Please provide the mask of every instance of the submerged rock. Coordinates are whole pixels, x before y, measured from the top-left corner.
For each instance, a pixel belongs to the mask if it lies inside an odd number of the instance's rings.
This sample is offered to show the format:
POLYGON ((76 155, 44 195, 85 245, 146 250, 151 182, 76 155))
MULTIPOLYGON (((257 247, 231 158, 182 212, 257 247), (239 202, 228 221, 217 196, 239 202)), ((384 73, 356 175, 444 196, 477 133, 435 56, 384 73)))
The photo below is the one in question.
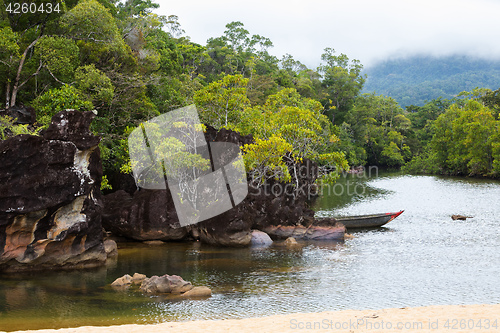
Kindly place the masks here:
POLYGON ((101 219, 101 209, 102 205, 100 189, 102 170, 98 145, 100 138, 93 135, 88 128, 94 116, 93 112, 63 111, 54 116, 48 130, 41 136, 19 135, 0 142, 0 271, 15 271, 49 269, 91 267, 104 264, 107 258, 103 242, 101 219))
POLYGON ((298 244, 295 238, 291 237, 289 237, 285 240, 284 244, 288 247, 289 247, 293 246, 298 245, 298 244))
POLYGON ((181 295, 184 297, 194 297, 192 298, 199 297, 209 297, 213 294, 212 293, 211 289, 205 286, 197 286, 186 292, 181 295))
POLYGON ((164 245, 165 243, 165 242, 158 240, 154 240, 150 241, 145 241, 142 243, 149 245, 157 246, 160 245, 164 245))

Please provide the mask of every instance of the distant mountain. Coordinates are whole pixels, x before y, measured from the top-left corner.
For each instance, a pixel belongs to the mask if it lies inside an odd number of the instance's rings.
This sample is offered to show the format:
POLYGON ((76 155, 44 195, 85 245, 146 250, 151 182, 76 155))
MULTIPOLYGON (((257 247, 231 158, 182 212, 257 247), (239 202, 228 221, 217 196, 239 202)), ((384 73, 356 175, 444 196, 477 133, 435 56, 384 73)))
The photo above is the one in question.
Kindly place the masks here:
POLYGON ((495 90, 500 88, 500 61, 488 60, 463 56, 434 57, 428 56, 415 56, 411 57, 384 61, 369 67, 364 72, 368 76, 362 92, 381 94, 392 97, 399 102, 402 107, 410 105, 424 105, 428 101, 439 97, 452 98, 462 91, 469 91, 477 87, 495 90))

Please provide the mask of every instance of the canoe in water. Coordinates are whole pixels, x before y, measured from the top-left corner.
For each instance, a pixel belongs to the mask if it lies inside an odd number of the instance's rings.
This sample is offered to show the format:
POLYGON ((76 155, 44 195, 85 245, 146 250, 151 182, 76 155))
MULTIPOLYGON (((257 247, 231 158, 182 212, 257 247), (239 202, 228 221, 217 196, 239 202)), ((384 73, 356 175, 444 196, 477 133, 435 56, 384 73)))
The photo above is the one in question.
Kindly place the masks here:
POLYGON ((336 221, 343 224, 347 229, 362 228, 371 228, 383 226, 393 220, 405 211, 403 210, 398 212, 392 213, 388 213, 365 215, 358 216, 340 217, 335 217, 336 221))

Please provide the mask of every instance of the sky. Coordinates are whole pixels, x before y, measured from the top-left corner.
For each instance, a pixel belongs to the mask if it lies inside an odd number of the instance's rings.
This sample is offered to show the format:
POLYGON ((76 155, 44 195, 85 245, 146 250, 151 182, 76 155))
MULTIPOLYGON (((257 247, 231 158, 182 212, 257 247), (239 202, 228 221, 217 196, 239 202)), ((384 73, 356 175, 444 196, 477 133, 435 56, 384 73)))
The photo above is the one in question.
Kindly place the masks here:
POLYGON ((316 68, 321 62, 321 55, 326 47, 334 48, 337 54, 344 53, 351 59, 359 59, 365 68, 379 61, 416 54, 442 56, 457 54, 463 54, 491 59, 500 59, 500 0, 329 0, 289 0, 285 1, 269 0, 234 1, 228 0, 191 0, 159 1, 160 7, 156 12, 162 15, 177 15, 185 36, 189 36, 193 42, 205 45, 208 38, 222 36, 226 29, 225 25, 233 21, 241 21, 251 35, 256 34, 269 38, 275 46, 268 51, 279 58, 287 53, 310 68, 316 68))

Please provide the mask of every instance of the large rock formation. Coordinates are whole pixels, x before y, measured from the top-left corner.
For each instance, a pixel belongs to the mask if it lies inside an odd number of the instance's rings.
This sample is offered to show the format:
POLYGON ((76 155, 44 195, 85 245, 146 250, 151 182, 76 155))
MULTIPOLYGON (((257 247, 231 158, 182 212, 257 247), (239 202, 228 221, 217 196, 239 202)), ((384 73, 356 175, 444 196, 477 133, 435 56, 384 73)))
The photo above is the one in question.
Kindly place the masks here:
POLYGON ((168 190, 144 190, 136 191, 133 196, 122 190, 104 196, 103 226, 106 230, 111 232, 116 235, 142 241, 149 240, 157 240, 172 241, 183 240, 189 236, 189 228, 181 227, 176 213, 174 203, 168 190))
POLYGON ((88 129, 94 113, 68 110, 55 115, 49 128, 40 136, 20 135, 0 142, 0 271, 14 271, 53 268, 69 268, 101 265, 107 260, 103 244, 101 217, 102 201, 100 191, 102 170, 98 145, 100 138, 93 135, 88 129))
MULTIPOLYGON (((284 157, 291 171, 293 185, 270 181, 264 186, 256 188, 250 184, 248 196, 234 208, 214 217, 191 226, 185 227, 180 226, 169 190, 146 190, 142 189, 131 194, 121 190, 105 196, 104 201, 103 225, 105 229, 115 234, 139 240, 180 240, 198 238, 205 243, 226 246, 248 246, 251 242, 253 229, 265 230, 272 226, 300 226, 304 228, 308 228, 319 223, 314 218, 314 212, 308 206, 308 201, 315 193, 314 183, 318 174, 318 169, 316 164, 309 160, 305 159, 301 162, 295 162, 291 156, 284 157)), ((225 129, 218 131, 208 126, 205 136, 207 142, 221 141, 234 143, 240 146, 254 142, 251 136, 242 136, 236 132, 225 129)), ((321 233, 341 236, 343 230, 336 229, 329 233, 328 226, 321 233)))

